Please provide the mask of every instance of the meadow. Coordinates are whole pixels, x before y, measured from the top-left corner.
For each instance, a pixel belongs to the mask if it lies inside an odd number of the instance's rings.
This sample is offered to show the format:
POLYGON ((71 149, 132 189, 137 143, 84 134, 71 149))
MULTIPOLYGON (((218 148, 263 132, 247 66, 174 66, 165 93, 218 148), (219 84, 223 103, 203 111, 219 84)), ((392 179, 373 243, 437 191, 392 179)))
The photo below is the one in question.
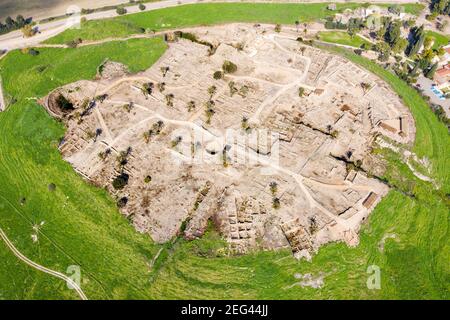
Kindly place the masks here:
MULTIPOLYGON (((438 120, 418 93, 401 80, 373 62, 342 48, 326 47, 369 70, 389 83, 412 111, 417 124, 417 138, 412 150, 422 157, 426 156, 432 164, 432 177, 438 182, 439 188, 416 178, 398 156, 385 150, 376 150, 390 165, 384 177, 394 187, 377 207, 362 230, 360 245, 351 249, 342 243, 330 244, 320 249, 311 262, 296 261, 288 250, 273 252, 256 252, 241 256, 229 256, 225 254, 223 241, 212 226, 204 238, 189 242, 178 238, 173 244, 157 245, 146 235, 138 234, 116 208, 115 201, 107 192, 85 182, 62 158, 56 147, 64 134, 64 126, 49 116, 35 100, 61 85, 81 79, 92 79, 99 64, 106 58, 124 63, 134 72, 148 68, 163 54, 167 45, 159 38, 113 42, 71 49, 41 48, 38 57, 17 51, 11 52, 0 61, 0 71, 7 97, 17 101, 0 115, 0 226, 20 251, 33 260, 49 268, 63 272, 71 265, 81 265, 83 290, 90 299, 140 299, 211 298, 250 299, 412 299, 449 298, 450 287, 449 250, 449 197, 450 189, 448 164, 450 159, 450 139, 446 128, 438 120), (323 276, 325 285, 319 289, 299 286, 295 273, 323 276), (366 285, 369 265, 381 267, 381 290, 369 290, 366 285), (38 243, 32 241, 33 226, 41 223, 38 243), (153 266, 151 261, 162 247, 161 253, 153 266), (47 186, 52 182, 57 186, 53 193, 47 186), (389 235, 396 236, 386 238, 382 248, 382 239, 389 235)), ((63 282, 32 269, 21 262, 0 243, 0 299, 74 299, 78 298, 63 282)), ((194 21, 182 22, 173 21, 171 27, 178 27, 194 21)))
MULTIPOLYGON (((183 5, 171 8, 161 9, 108 19, 87 21, 82 24, 80 29, 69 29, 45 42, 49 44, 62 44, 78 38, 85 40, 98 40, 116 37, 125 37, 139 32, 152 31, 159 31, 169 29, 196 26, 203 26, 236 22, 259 23, 275 23, 293 25, 297 20, 301 23, 309 22, 325 18, 346 9, 354 9, 360 7, 361 3, 336 3, 337 11, 331 11, 327 9, 328 3, 315 3, 307 4, 281 3, 277 4, 263 3, 209 3, 189 5, 183 5)), ((420 4, 404 4, 405 12, 416 14, 424 7, 420 4)), ((379 4, 379 6, 388 6, 388 4, 379 4)))
POLYGON ((371 45, 371 43, 357 35, 352 36, 350 35, 345 31, 322 31, 318 33, 318 35, 320 40, 326 42, 335 43, 354 47, 359 48, 364 44, 371 45))

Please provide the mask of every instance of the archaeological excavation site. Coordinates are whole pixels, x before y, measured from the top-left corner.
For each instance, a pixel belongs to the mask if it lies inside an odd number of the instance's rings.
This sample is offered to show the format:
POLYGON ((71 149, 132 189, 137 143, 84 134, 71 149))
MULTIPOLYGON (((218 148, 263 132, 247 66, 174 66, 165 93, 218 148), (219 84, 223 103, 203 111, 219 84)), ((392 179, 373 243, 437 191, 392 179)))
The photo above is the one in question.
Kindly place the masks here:
POLYGON ((109 191, 120 209, 137 231, 148 234, 155 242, 162 243, 181 236, 189 240, 201 238, 208 226, 213 225, 228 243, 230 252, 239 254, 251 251, 290 248, 296 258, 310 259, 320 246, 330 242, 343 241, 350 246, 358 245, 358 232, 370 213, 390 188, 382 181, 383 161, 373 151, 379 138, 402 144, 411 144, 416 136, 413 117, 396 94, 379 78, 341 57, 302 42, 294 30, 277 30, 271 25, 231 24, 214 27, 201 27, 169 32, 164 35, 168 48, 162 57, 148 70, 132 75, 123 64, 107 60, 98 68, 96 79, 79 81, 54 90, 40 102, 52 116, 64 122, 67 128, 66 134, 59 147, 62 155, 80 175, 92 183, 109 191))

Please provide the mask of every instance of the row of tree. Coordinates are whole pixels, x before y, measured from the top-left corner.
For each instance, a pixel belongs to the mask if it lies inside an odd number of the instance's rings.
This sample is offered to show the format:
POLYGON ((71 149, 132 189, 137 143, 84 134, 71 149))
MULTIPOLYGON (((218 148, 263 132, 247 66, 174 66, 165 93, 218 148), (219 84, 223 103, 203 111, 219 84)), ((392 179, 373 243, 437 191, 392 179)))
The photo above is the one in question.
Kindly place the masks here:
POLYGON ((15 20, 12 18, 8 16, 3 24, 0 20, 0 34, 4 34, 14 30, 20 29, 29 24, 32 22, 32 18, 25 19, 22 15, 18 15, 15 20))

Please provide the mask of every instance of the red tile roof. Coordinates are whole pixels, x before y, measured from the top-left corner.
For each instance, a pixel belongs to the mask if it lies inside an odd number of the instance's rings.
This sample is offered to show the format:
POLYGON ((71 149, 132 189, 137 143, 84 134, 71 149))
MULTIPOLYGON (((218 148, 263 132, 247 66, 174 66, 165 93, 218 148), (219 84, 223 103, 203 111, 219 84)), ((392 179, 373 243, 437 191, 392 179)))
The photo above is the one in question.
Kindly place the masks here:
POLYGON ((437 70, 436 73, 437 76, 442 77, 450 76, 450 64, 448 64, 442 67, 442 68, 437 70))

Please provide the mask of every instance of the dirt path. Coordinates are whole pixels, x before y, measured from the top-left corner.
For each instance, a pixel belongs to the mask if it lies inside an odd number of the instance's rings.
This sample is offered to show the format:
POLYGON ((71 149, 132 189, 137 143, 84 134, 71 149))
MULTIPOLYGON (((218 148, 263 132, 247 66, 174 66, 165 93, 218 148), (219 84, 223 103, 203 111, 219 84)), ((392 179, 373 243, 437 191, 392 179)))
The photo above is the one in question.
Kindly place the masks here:
POLYGON ((28 265, 42 272, 46 273, 63 280, 75 290, 82 300, 88 300, 86 296, 80 287, 70 278, 63 274, 53 270, 49 269, 38 264, 29 259, 20 252, 13 244, 8 238, 2 229, 0 227, 0 238, 4 241, 6 245, 13 253, 16 257, 28 265))
MULTIPOLYGON (((290 55, 292 55, 295 59, 300 58, 306 61, 307 64, 304 71, 300 77, 294 81, 285 85, 276 84, 271 82, 273 84, 277 85, 281 87, 275 94, 266 98, 260 105, 256 111, 249 120, 250 123, 256 124, 260 123, 260 117, 261 113, 265 110, 267 106, 271 106, 279 97, 287 91, 296 87, 300 86, 304 81, 308 73, 311 62, 311 59, 308 58, 286 49, 277 42, 274 34, 270 34, 263 37, 270 40, 277 47, 290 55)), ((285 68, 291 71, 299 73, 300 71, 295 69, 289 68, 285 68)), ((260 81, 260 79, 252 77, 247 76, 247 78, 253 80, 260 81)), ((293 38, 285 37, 291 39, 293 38)))
MULTIPOLYGON (((310 181, 313 183, 318 183, 317 181, 307 178, 300 174, 295 173, 276 164, 269 160, 264 159, 261 155, 242 146, 236 144, 236 153, 238 158, 248 156, 249 159, 266 167, 271 168, 278 172, 284 173, 294 179, 301 189, 307 198, 312 208, 318 208, 331 219, 346 229, 351 229, 350 224, 345 220, 335 215, 316 201, 304 184, 304 181, 310 181)), ((156 119, 164 121, 164 122, 178 126, 188 127, 194 130, 197 130, 205 134, 205 136, 219 143, 222 141, 223 137, 214 135, 206 129, 195 123, 188 121, 177 120, 169 119, 157 113, 153 113, 153 115, 146 118, 137 123, 133 128, 129 128, 113 140, 111 147, 118 143, 123 137, 133 130, 151 120, 156 119)), ((152 110, 144 106, 135 103, 134 106, 148 111, 153 112, 152 110)), ((341 189, 344 186, 336 185, 327 185, 331 188, 341 189)), ((119 104, 127 103, 124 101, 110 101, 110 103, 119 104)), ((352 185, 347 185, 346 188, 352 187, 352 185)), ((323 182, 321 185, 325 185, 323 182)))
POLYGON ((6 109, 6 105, 3 92, 2 81, 1 77, 0 76, 0 112, 5 110, 6 109))

